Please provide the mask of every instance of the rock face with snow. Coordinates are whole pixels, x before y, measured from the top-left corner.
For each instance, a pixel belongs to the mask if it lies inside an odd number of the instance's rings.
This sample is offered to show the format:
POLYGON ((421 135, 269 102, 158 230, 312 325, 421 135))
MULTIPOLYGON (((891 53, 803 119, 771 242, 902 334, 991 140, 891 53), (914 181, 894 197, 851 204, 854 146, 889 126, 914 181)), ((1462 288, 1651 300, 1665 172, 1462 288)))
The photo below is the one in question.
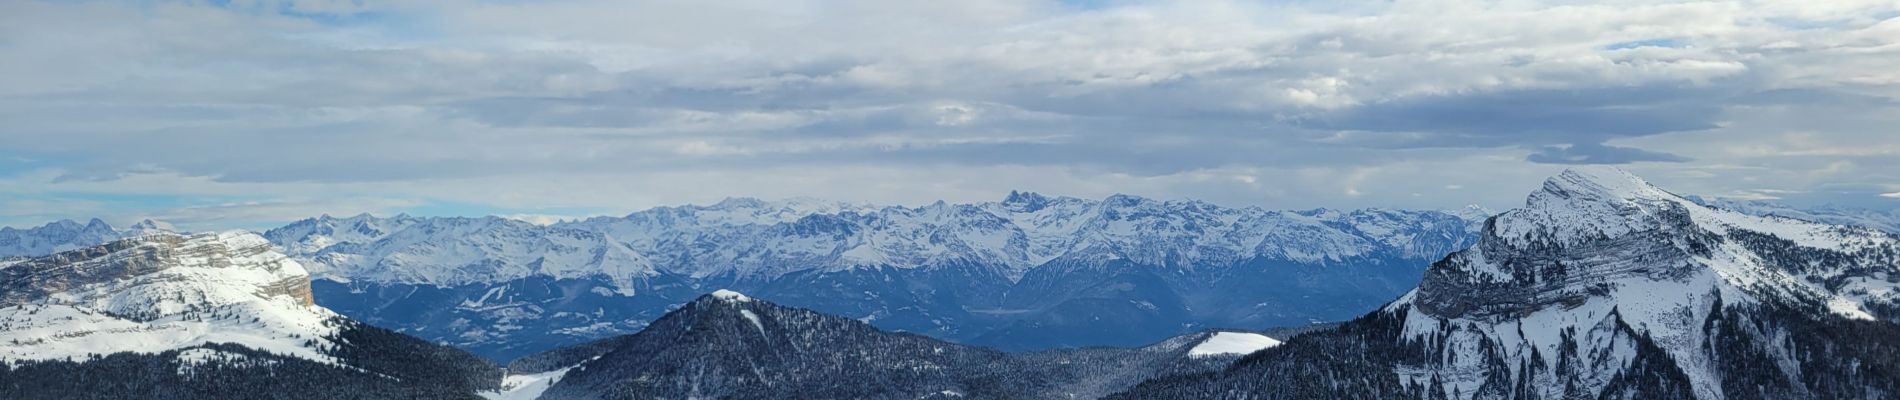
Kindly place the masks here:
POLYGON ((600 218, 542 226, 501 218, 319 217, 269 231, 266 236, 313 269, 317 301, 344 314, 432 340, 450 343, 499 359, 638 330, 671 308, 713 288, 731 287, 788 304, 864 320, 880 327, 1013 350, 1092 345, 1137 345, 1210 327, 1263 328, 1351 318, 1411 288, 1428 262, 1473 242, 1477 222, 1446 212, 1375 210, 1279 211, 1222 207, 1198 201, 1160 201, 1119 194, 1099 201, 1014 192, 1001 202, 885 207, 806 200, 774 202, 735 198, 709 206, 661 207, 616 218, 600 218))
POLYGON ((521 388, 545 392, 514 392, 516 396, 538 395, 543 399, 631 399, 682 398, 767 399, 790 398, 917 399, 982 398, 1096 398, 1156 376, 1214 371, 1227 365, 1266 337, 1251 333, 1207 332, 1181 336, 1140 348, 1101 348, 1060 350, 1034 353, 1010 353, 956 344, 912 334, 885 332, 856 320, 782 306, 729 291, 719 291, 688 303, 641 332, 521 358, 510 366, 510 372, 521 379, 521 388), (1237 346, 1230 339, 1251 342, 1237 346), (1221 351, 1201 351, 1216 346, 1221 351))
POLYGON ((251 395, 267 390, 325 386, 359 389, 360 398, 458 398, 495 386, 496 367, 472 355, 357 323, 313 304, 309 276, 299 263, 274 250, 270 243, 256 234, 237 231, 194 235, 154 232, 0 266, 0 376, 0 382, 21 382, 26 384, 0 385, 0 398, 86 398, 251 395))
POLYGON ((1612 398, 1617 399, 1892 398, 1900 387, 1900 238, 1876 230, 1751 215, 1705 206, 1657 188, 1619 169, 1571 169, 1547 182, 1521 207, 1490 219, 1478 244, 1432 265, 1417 289, 1376 312, 1327 332, 1312 334, 1247 358, 1223 375, 1151 382, 1123 395, 1127 398, 1303 398, 1332 392, 1342 397, 1496 399, 1612 398))

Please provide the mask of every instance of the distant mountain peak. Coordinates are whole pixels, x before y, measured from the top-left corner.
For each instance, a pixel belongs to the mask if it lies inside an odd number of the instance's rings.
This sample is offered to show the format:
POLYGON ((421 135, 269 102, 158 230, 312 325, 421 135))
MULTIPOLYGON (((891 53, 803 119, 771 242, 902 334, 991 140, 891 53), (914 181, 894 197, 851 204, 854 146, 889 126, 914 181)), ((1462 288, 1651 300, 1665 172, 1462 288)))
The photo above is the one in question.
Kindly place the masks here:
POLYGON ((165 232, 177 232, 176 227, 169 223, 149 219, 145 219, 137 223, 128 227, 125 231, 128 236, 132 236, 165 232))
POLYGON ((1103 203, 1111 207, 1131 207, 1151 201, 1144 197, 1135 195, 1120 193, 1116 193, 1104 198, 1103 203))
POLYGON ((754 208, 765 207, 768 203, 757 198, 747 197, 727 197, 709 206, 709 208, 716 209, 754 208))
POLYGON ((1001 204, 1013 211, 1022 212, 1032 212, 1041 209, 1047 205, 1050 200, 1048 197, 1034 192, 1012 190, 1005 198, 1001 204))
POLYGON ((36 227, 22 229, 8 228, 0 228, 0 257, 40 256, 57 252, 96 245, 120 238, 124 235, 99 218, 93 218, 83 225, 70 219, 64 219, 36 227))

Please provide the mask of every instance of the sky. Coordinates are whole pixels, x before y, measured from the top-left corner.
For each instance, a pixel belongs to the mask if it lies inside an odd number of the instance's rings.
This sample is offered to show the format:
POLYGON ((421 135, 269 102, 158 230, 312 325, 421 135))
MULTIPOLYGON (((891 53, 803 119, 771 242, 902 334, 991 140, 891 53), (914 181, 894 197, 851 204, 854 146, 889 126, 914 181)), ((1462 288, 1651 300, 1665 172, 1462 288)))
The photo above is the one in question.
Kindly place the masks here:
POLYGON ((622 214, 659 205, 706 204, 727 197, 806 197, 898 205, 1001 200, 1011 189, 1098 199, 1114 193, 1283 209, 1513 207, 1550 175, 1577 164, 1617 164, 1677 193, 1890 210, 1900 208, 1900 35, 1900 1, 1190 1, 1186 2, 989 0, 937 1, 302 0, 144 1, 0 1, 0 226, 97 217, 121 225, 151 217, 193 230, 266 227, 321 214, 504 215, 543 218, 622 214))

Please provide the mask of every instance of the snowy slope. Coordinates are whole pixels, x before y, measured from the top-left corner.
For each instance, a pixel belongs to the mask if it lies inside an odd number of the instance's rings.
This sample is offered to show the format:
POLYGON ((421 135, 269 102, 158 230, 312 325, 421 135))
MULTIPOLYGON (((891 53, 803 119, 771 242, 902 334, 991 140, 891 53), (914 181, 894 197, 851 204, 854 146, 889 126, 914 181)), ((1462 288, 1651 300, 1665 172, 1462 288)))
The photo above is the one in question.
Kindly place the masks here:
POLYGON ((538 398, 550 387, 558 382, 572 367, 550 371, 516 375, 508 375, 504 380, 500 390, 496 391, 478 393, 486 400, 534 400, 538 398))
POLYGON ((1281 341, 1264 335, 1242 332, 1218 332, 1190 349, 1189 355, 1199 357, 1225 355, 1246 355, 1264 349, 1280 345, 1281 341))
POLYGON ((298 263, 274 251, 266 240, 254 234, 236 231, 199 235, 155 234, 22 262, 0 271, 0 347, 0 360, 12 361, 81 358, 88 354, 107 354, 123 352, 154 353, 212 343, 232 343, 270 352, 313 360, 330 361, 318 350, 329 344, 324 337, 334 334, 333 313, 312 304, 306 273, 298 263))

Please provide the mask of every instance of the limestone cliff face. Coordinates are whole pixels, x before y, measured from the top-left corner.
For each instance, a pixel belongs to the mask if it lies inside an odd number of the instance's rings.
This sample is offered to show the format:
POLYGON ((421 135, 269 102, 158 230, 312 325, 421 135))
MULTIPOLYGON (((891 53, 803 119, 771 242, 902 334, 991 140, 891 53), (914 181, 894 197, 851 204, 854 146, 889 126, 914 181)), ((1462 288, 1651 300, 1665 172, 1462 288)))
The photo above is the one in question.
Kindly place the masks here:
POLYGON ((257 293, 262 296, 273 296, 278 295, 291 297, 301 305, 310 306, 315 305, 311 287, 311 280, 307 277, 298 277, 283 280, 264 287, 257 293))
POLYGON ((0 260, 0 383, 0 398, 252 398, 264 393, 290 393, 297 398, 418 399, 474 399, 477 392, 497 390, 502 375, 498 367, 471 354, 353 321, 314 304, 308 273, 257 234, 245 232, 193 234, 141 232, 122 239, 24 260, 0 260), (304 393, 314 388, 335 390, 304 393))
POLYGON ((150 318, 256 300, 287 301, 306 307, 314 305, 308 274, 299 264, 274 250, 266 240, 247 231, 199 234, 160 233, 134 237, 19 262, 0 269, 0 305, 41 304, 63 304, 83 306, 140 318, 150 318))

